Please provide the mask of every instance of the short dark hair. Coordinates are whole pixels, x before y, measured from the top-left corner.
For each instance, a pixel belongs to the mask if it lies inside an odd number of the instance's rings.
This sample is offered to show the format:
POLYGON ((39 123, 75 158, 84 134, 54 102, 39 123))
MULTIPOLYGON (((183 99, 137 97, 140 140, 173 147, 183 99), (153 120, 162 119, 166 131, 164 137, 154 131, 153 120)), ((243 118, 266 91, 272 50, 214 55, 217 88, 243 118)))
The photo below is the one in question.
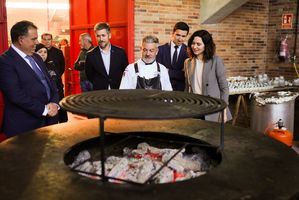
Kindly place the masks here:
POLYGON ((203 60, 206 61, 210 59, 214 56, 216 48, 216 46, 213 40, 212 36, 208 31, 204 30, 197 30, 199 31, 195 31, 191 36, 188 41, 188 53, 191 58, 195 57, 195 55, 192 50, 191 47, 193 41, 195 37, 200 37, 202 40, 205 46, 205 48, 203 54, 203 60))
POLYGON ((44 33, 41 35, 41 39, 43 39, 44 36, 50 36, 52 40, 53 38, 53 37, 51 33, 44 33))
POLYGON ((189 32, 189 26, 184 22, 177 22, 174 27, 173 30, 173 34, 176 30, 180 30, 187 31, 187 35, 189 32))
POLYGON ((94 31, 105 29, 106 29, 107 32, 110 33, 110 28, 109 24, 104 22, 99 22, 101 23, 97 23, 94 27, 94 31))
POLYGON ((12 26, 10 33, 11 37, 11 39, 12 43, 13 43, 17 42, 19 37, 22 36, 26 36, 28 34, 28 30, 31 28, 33 29, 37 29, 37 25, 36 27, 32 22, 24 20, 19 22, 18 22, 12 26))

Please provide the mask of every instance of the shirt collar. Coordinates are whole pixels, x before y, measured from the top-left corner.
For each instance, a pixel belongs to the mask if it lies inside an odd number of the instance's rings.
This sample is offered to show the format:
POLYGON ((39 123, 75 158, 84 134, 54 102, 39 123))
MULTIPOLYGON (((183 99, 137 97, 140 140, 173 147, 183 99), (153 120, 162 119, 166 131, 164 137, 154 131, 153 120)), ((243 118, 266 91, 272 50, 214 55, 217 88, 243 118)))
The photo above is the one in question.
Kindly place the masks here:
POLYGON ((22 51, 12 44, 11 43, 11 47, 24 59, 25 59, 27 55, 22 51))
MULTIPOLYGON (((173 48, 174 49, 176 45, 175 45, 173 41, 171 41, 171 48, 173 48)), ((182 45, 179 45, 178 47, 178 51, 179 50, 182 45)))
POLYGON ((109 54, 111 51, 111 44, 109 44, 109 49, 108 53, 103 51, 99 46, 99 48, 101 52, 101 53, 105 54, 109 54))
POLYGON ((156 60, 154 60, 154 61, 150 63, 146 63, 141 59, 142 62, 146 65, 150 65, 156 62, 156 60))

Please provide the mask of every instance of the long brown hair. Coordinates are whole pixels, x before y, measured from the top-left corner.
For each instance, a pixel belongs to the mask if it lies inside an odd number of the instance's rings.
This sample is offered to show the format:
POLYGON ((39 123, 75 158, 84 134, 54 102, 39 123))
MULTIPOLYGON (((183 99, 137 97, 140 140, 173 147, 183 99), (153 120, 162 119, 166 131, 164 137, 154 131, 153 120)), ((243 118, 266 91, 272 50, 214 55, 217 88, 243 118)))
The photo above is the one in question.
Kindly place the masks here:
POLYGON ((208 31, 204 30, 197 30, 199 31, 195 31, 191 36, 188 41, 188 53, 190 58, 196 57, 196 56, 192 50, 191 47, 193 41, 195 37, 200 37, 202 40, 205 46, 205 48, 203 54, 203 60, 206 61, 210 59, 214 56, 216 48, 216 46, 213 40, 212 36, 208 31))

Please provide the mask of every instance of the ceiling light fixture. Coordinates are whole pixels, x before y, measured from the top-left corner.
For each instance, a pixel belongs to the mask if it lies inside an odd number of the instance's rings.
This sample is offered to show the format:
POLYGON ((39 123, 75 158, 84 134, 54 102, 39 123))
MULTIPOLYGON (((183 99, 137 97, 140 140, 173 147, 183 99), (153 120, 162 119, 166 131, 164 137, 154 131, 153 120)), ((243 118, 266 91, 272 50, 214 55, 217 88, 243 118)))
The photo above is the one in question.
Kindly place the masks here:
POLYGON ((69 4, 65 3, 42 3, 30 2, 22 3, 10 2, 6 2, 6 7, 8 8, 25 9, 23 8, 30 9, 49 9, 64 10, 68 10, 69 8, 69 4))

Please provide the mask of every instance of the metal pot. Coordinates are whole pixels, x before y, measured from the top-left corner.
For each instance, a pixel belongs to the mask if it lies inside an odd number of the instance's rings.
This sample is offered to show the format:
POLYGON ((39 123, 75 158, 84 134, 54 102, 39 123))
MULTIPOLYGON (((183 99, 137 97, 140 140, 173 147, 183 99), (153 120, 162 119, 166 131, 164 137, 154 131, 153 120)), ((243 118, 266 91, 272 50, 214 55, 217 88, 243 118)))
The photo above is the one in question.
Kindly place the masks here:
POLYGON ((293 132, 294 128, 294 107, 295 99, 297 95, 296 93, 288 92, 268 92, 266 93, 261 93, 255 94, 251 104, 251 129, 260 132, 264 133, 268 129, 274 128, 276 123, 281 119, 284 123, 284 125, 289 131, 293 132), (287 99, 286 101, 281 101, 281 97, 287 99), (261 98, 263 103, 260 102, 261 98), (288 98, 293 97, 295 98, 288 98))

